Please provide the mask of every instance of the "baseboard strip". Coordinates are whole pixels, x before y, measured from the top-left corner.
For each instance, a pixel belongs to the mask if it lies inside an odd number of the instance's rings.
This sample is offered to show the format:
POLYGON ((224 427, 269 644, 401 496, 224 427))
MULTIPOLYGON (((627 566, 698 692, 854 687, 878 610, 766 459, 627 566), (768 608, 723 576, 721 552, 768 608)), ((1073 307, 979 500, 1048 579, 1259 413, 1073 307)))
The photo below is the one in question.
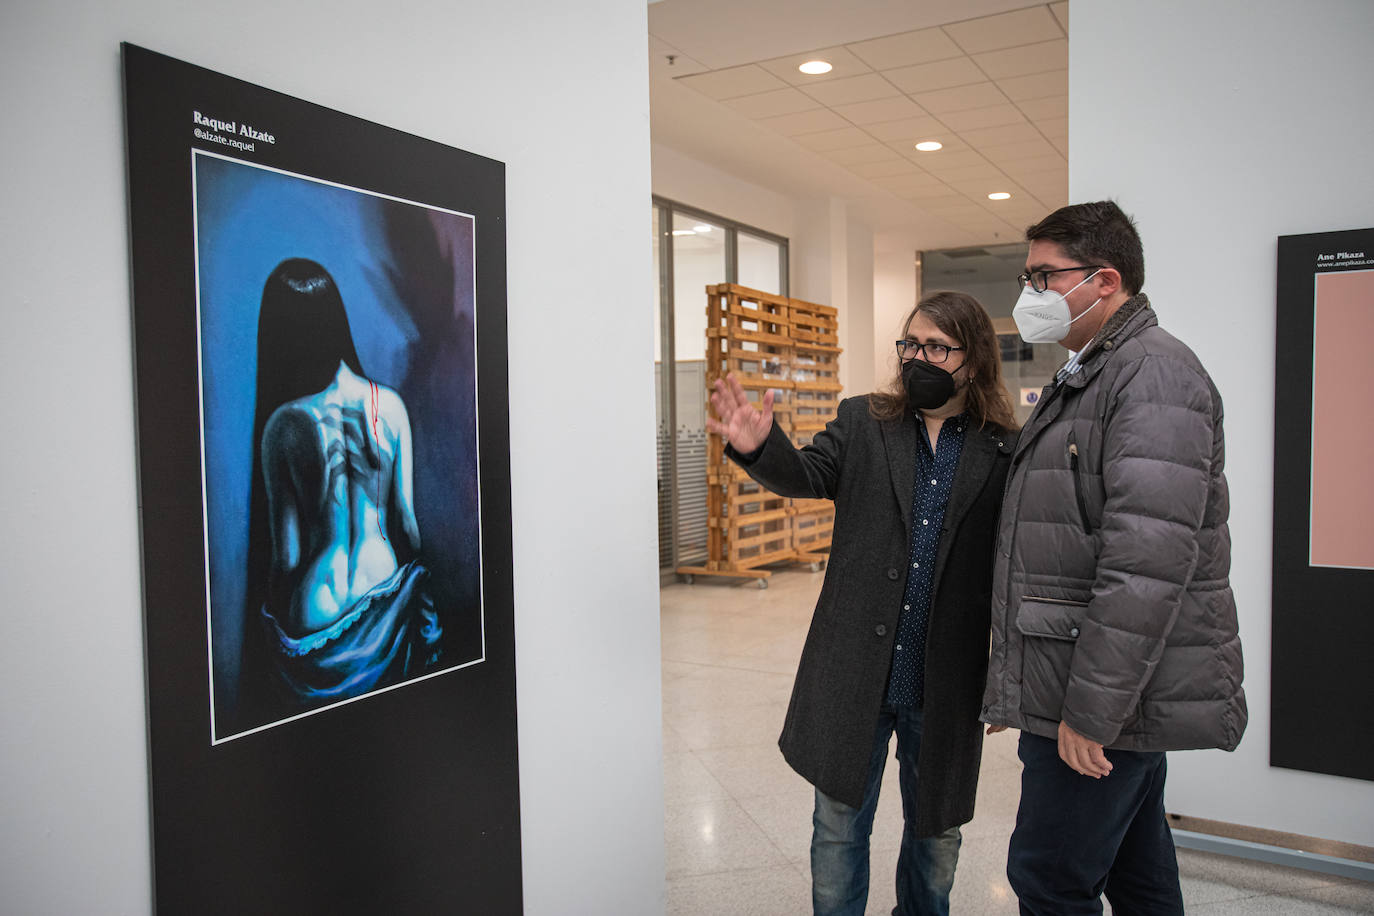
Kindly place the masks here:
POLYGON ((1293 849, 1185 830, 1173 829, 1174 844, 1181 848, 1210 852, 1367 881, 1374 882, 1374 863, 1305 852, 1293 849))

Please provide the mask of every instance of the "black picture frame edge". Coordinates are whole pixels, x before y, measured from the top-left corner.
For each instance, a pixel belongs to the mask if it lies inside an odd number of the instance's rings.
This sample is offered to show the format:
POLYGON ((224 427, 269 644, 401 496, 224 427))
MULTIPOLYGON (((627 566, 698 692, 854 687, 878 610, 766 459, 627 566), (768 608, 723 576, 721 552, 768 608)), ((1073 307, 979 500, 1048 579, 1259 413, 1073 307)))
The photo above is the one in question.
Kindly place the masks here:
MULTIPOLYGON (((1365 642, 1374 646, 1374 623, 1354 612, 1358 606, 1338 597, 1374 587, 1374 572, 1309 566, 1311 496, 1306 483, 1295 491, 1290 482, 1311 480, 1313 382, 1310 359, 1293 368, 1293 353, 1313 354, 1316 253, 1353 244, 1358 236, 1374 252, 1374 227, 1282 235, 1276 241, 1275 431, 1273 449, 1270 654, 1271 699, 1268 762, 1271 767, 1374 782, 1374 712, 1364 711, 1367 722, 1352 721, 1351 705, 1325 702, 1341 693, 1341 676, 1363 669, 1342 656, 1365 642), (1299 615, 1300 608, 1324 607, 1325 615, 1299 615), (1305 434, 1284 436, 1285 429, 1304 429, 1305 434)), ((1343 272, 1338 264, 1325 274, 1343 272)))
MULTIPOLYGON (((145 55, 256 91, 348 121, 356 128, 381 132, 393 141, 400 137, 426 148, 431 157, 458 154, 487 162, 497 175, 496 188, 486 188, 486 218, 498 229, 478 233, 473 252, 481 274, 474 307, 484 314, 479 326, 477 371, 481 398, 477 406, 482 437, 479 485, 483 499, 482 530, 486 596, 498 596, 504 616, 501 639, 488 637, 488 657, 508 685, 509 743, 504 761, 513 790, 500 803, 502 821, 488 832, 503 840, 506 897, 489 903, 488 912, 519 912, 522 908, 518 735, 513 634, 512 559, 509 442, 509 384, 506 366, 508 331, 506 320, 505 167, 499 161, 449 147, 196 66, 128 42, 120 43, 127 217, 130 242, 129 274, 136 443, 142 610, 145 647, 143 660, 149 765, 149 848, 154 907, 168 912, 180 910, 178 883, 171 886, 158 875, 167 873, 166 848, 158 839, 159 767, 166 769, 166 747, 161 747, 153 726, 163 700, 156 695, 153 646, 156 638, 153 609, 159 598, 157 582, 161 559, 150 549, 150 499, 158 500, 157 462, 144 446, 159 433, 157 418, 146 409, 148 392, 158 388, 144 370, 150 365, 148 319, 140 305, 151 295, 140 279, 140 203, 135 150, 136 114, 132 96, 131 68, 145 55)), ((218 911, 229 902, 222 898, 207 911, 218 911)), ((402 194, 413 200, 425 200, 425 194, 402 194)), ((215 881, 214 890, 223 891, 229 885, 215 881)))

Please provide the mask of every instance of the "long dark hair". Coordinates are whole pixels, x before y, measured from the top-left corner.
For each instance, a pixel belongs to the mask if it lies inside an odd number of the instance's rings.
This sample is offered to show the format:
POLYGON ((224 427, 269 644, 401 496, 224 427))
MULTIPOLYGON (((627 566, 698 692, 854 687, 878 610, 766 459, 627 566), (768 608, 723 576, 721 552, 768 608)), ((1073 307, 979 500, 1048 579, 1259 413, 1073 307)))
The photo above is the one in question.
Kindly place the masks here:
POLYGON ((339 290, 329 272, 315 261, 299 258, 283 260, 267 278, 262 295, 257 334, 257 385, 254 442, 259 447, 261 434, 269 416, 281 404, 325 389, 334 377, 342 361, 355 373, 363 375, 339 290))
POLYGON ((262 462, 262 439, 268 420, 280 405, 326 389, 334 378, 342 361, 355 373, 363 376, 343 302, 335 281, 324 267, 312 260, 291 257, 277 265, 264 284, 258 321, 255 411, 251 447, 253 452, 245 581, 243 663, 245 716, 252 716, 254 701, 261 703, 265 662, 262 656, 264 640, 261 612, 268 590, 271 549, 267 499, 262 462))
MULTIPOLYGON (((968 379, 966 408, 981 427, 990 424, 1012 431, 1017 425, 1010 399, 1003 382, 999 345, 990 317, 976 297, 957 291, 937 291, 921 299, 902 322, 900 334, 904 335, 912 319, 919 313, 930 319, 938 329, 964 347, 968 379)), ((885 389, 869 395, 869 411, 878 420, 893 420, 906 416, 910 410, 899 367, 898 371, 885 389)))

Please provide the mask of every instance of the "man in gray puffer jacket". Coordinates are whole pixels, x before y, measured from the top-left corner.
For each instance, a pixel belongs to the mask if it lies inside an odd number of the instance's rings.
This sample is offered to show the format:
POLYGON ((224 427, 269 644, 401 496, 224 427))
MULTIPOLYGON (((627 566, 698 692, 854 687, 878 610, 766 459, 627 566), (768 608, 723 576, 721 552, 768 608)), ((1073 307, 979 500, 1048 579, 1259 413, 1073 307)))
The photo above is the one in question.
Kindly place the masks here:
POLYGON ((1143 252, 1135 226, 1116 204, 1104 201, 1062 208, 1026 231, 1030 247, 1014 317, 1028 342, 1060 341, 1072 353, 1021 432, 1005 492, 994 573, 991 656, 982 720, 1021 729, 1022 795, 1007 868, 1023 914, 1100 913, 1103 892, 1118 913, 1183 913, 1175 853, 1163 806, 1166 750, 1237 747, 1247 721, 1235 604, 1228 582, 1230 544, 1220 395, 1192 350, 1160 328, 1143 293, 1143 252))

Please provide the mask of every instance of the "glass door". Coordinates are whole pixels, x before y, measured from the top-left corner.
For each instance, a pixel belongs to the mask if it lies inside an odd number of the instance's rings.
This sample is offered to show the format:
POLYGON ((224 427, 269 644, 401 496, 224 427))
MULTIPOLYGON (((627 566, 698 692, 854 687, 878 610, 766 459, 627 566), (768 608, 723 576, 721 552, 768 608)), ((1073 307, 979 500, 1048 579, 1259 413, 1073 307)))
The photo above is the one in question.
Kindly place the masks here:
POLYGON ((766 292, 786 295, 787 265, 787 240, 656 197, 652 211, 653 254, 655 266, 655 357, 660 571, 662 581, 672 581, 677 566, 699 564, 707 560, 707 403, 705 345, 707 286, 733 282, 766 292))
POLYGON ((706 364, 705 360, 706 286, 727 282, 726 230, 721 226, 681 211, 673 213, 671 235, 673 267, 674 385, 677 506, 676 565, 704 563, 707 558, 706 465, 706 364))

